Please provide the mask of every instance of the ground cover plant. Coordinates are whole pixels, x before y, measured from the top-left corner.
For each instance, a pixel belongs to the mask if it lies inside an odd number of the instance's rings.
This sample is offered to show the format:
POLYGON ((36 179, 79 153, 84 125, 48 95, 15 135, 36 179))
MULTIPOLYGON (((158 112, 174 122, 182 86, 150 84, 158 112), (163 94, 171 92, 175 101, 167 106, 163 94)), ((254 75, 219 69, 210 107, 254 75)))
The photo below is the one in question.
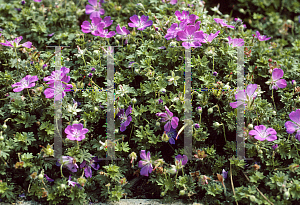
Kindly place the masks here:
MULTIPOLYGON (((272 31, 258 23, 251 26, 238 17, 222 13, 217 6, 210 6, 204 1, 151 0, 147 1, 111 1, 95 0, 61 1, 36 0, 16 1, 0 0, 0 76, 1 88, 0 111, 2 127, 0 133, 0 199, 5 202, 14 202, 18 199, 34 200, 44 204, 85 204, 98 201, 117 201, 123 198, 162 198, 166 202, 182 199, 186 202, 196 202, 204 204, 297 204, 300 198, 299 164, 300 118, 299 56, 300 52, 299 30, 300 24, 297 19, 288 19, 293 25, 292 30, 286 29, 287 41, 280 35, 273 35, 274 30, 282 28, 282 24, 270 24, 272 31), (109 145, 107 140, 108 114, 107 74, 108 56, 114 56, 114 77, 115 157, 122 160, 105 160, 109 145), (191 51, 192 87, 192 124, 185 124, 185 50, 191 51), (55 100, 62 102, 62 156, 57 160, 45 160, 54 156, 54 133, 55 100), (244 107, 244 124, 245 157, 253 160, 237 158, 236 128, 238 107, 244 107), (244 89, 237 89, 237 50, 244 48, 244 89), (185 141, 184 133, 188 126, 192 126, 192 159, 187 156, 184 150, 185 141), (60 69, 56 69, 54 48, 45 46, 61 46, 60 69)), ((242 9, 245 1, 239 1, 242 9)))

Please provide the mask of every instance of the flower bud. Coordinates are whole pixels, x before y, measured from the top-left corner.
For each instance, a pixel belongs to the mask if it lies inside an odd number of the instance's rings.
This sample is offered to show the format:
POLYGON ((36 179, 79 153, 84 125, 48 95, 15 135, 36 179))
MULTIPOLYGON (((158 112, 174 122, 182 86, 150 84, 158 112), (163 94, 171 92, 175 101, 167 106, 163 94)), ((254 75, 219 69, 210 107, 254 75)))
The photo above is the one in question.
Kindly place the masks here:
POLYGON ((202 108, 201 107, 197 107, 197 111, 200 115, 202 112, 202 108))
POLYGON ((161 192, 161 196, 165 196, 165 192, 161 192))
POLYGON ((135 152, 131 152, 133 153, 129 154, 129 158, 133 159, 137 159, 137 156, 135 152))
POLYGON ((4 121, 3 128, 5 131, 7 128, 7 126, 5 122, 4 121))
POLYGON ((50 146, 50 144, 45 150, 45 154, 49 156, 54 156, 54 151, 50 146))
POLYGON ((260 148, 260 150, 258 150, 258 154, 263 154, 263 152, 260 148))
POLYGON ((133 104, 136 104, 137 101, 136 98, 133 98, 132 101, 133 104))
POLYGON ((164 132, 161 138, 163 140, 161 141, 168 142, 169 140, 169 138, 167 134, 165 133, 167 132, 164 132))
POLYGON ((78 183, 82 186, 84 186, 84 184, 85 184, 87 180, 83 177, 81 177, 77 179, 78 183))
POLYGON ((80 123, 76 120, 71 123, 73 124, 78 124, 80 123))
POLYGON ((208 110, 208 114, 214 113, 213 112, 213 108, 209 108, 208 110))
POLYGON ((217 122, 215 122, 214 121, 213 126, 217 128, 221 126, 221 124, 217 122))
POLYGON ((4 137, 2 135, 2 130, 0 133, 0 141, 3 141, 4 139, 4 137))
POLYGON ((156 122, 156 126, 159 127, 160 126, 160 122, 156 122))
POLYGON ((180 190, 179 195, 181 196, 185 195, 185 190, 180 190))
POLYGON ((119 133, 119 129, 115 129, 115 133, 118 134, 119 133))
POLYGON ((95 105, 94 110, 96 112, 100 111, 99 110, 95 105))
POLYGON ((132 32, 131 30, 131 34, 134 38, 136 36, 136 32, 133 30, 132 32))
POLYGON ((65 184, 61 184, 60 187, 60 188, 64 190, 65 188, 66 190, 66 185, 65 184))
POLYGON ((251 130, 253 129, 253 124, 248 124, 248 129, 251 130))
POLYGON ((116 9, 115 7, 116 11, 119 11, 123 8, 120 6, 116 6, 116 9))
POLYGON ((43 180, 44 178, 44 176, 41 172, 38 176, 39 181, 40 180, 43 180))

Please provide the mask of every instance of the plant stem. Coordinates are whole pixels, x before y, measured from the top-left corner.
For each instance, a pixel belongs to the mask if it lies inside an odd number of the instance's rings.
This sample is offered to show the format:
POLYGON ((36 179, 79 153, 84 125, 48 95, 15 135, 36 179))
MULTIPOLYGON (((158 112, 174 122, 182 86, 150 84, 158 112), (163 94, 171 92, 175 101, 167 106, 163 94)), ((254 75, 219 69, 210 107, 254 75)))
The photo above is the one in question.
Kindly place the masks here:
POLYGON ((15 47, 15 51, 17 62, 17 66, 18 74, 19 76, 19 69, 18 60, 18 56, 16 50, 16 49, 15 47))
POLYGON ((272 97, 271 97, 273 101, 274 105, 275 112, 276 110, 277 112, 276 107, 273 95, 273 88, 272 90, 272 97))
MULTIPOLYGON (((223 127, 223 129, 225 141, 227 141, 226 138, 225 130, 224 123, 222 123, 223 127)), ((219 112, 221 118, 221 115, 220 110, 218 105, 215 107, 217 107, 219 112)))
POLYGON ((32 98, 31 97, 28 89, 27 87, 27 91, 29 96, 31 100, 32 106, 33 106, 32 98))
POLYGON ((65 178, 62 172, 62 166, 64 165, 61 165, 60 168, 61 173, 61 177, 65 178))

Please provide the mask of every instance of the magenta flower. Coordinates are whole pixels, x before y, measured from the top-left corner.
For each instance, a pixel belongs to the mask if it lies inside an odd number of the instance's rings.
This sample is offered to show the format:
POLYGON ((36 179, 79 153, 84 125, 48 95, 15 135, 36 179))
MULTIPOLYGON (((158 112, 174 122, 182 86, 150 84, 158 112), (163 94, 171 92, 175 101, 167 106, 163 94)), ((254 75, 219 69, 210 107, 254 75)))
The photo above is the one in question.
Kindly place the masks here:
POLYGON ((175 11, 175 15, 177 16, 178 20, 182 22, 186 22, 188 24, 193 24, 196 22, 194 21, 200 18, 194 14, 189 15, 189 11, 182 11, 182 13, 178 11, 175 11))
POLYGON ((94 71, 92 72, 96 71, 95 68, 91 68, 91 71, 94 71))
POLYGON ((41 0, 33 0, 36 2, 41 2, 41 0))
POLYGON ((263 125, 258 125, 260 126, 254 126, 255 130, 251 130, 249 133, 249 135, 255 135, 254 138, 258 140, 263 141, 267 139, 267 141, 273 141, 277 139, 277 135, 276 137, 277 132, 272 128, 265 129, 267 128, 263 125))
POLYGON ((202 40, 202 43, 209 43, 207 42, 211 43, 213 39, 217 37, 220 32, 220 30, 218 31, 214 34, 212 33, 209 35, 205 33, 203 33, 204 37, 204 40, 202 40))
POLYGON ((81 140, 85 139, 85 135, 89 130, 87 128, 83 128, 83 124, 79 123, 81 124, 78 124, 68 125, 66 129, 65 130, 66 135, 67 133, 67 138, 71 140, 81 141, 81 140))
POLYGON ((228 40, 229 45, 232 45, 232 47, 243 46, 244 44, 244 39, 239 38, 235 39, 231 39, 231 38, 229 35, 228 38, 229 42, 228 40))
POLYGON ((268 38, 264 35, 260 35, 260 32, 258 31, 256 31, 256 35, 252 35, 260 41, 266 41, 272 38, 270 37, 268 38))
POLYGON ((50 37, 54 35, 54 33, 52 33, 47 36, 51 36, 50 37))
POLYGON ((299 140, 300 142, 300 109, 295 110, 297 111, 292 111, 289 115, 289 116, 292 121, 293 122, 289 121, 288 121, 285 123, 286 131, 288 134, 292 134, 296 131, 297 132, 295 138, 299 140))
POLYGON ((20 43, 20 41, 24 38, 21 36, 16 38, 12 41, 6 41, 6 43, 0 43, 1 44, 5 46, 8 46, 18 48, 22 46, 24 47, 31 48, 32 44, 33 43, 29 41, 22 44, 18 44, 20 43))
POLYGON ((93 74, 91 72, 90 74, 89 72, 88 77, 91 78, 93 74))
POLYGON ((196 27, 192 25, 187 25, 184 31, 179 31, 177 35, 178 35, 179 40, 184 41, 181 45, 187 49, 188 49, 192 47, 199 47, 202 45, 201 43, 204 38, 203 31, 196 31, 196 27))
POLYGON ((54 83, 52 84, 53 88, 49 88, 45 89, 44 94, 46 98, 55 98, 55 101, 59 101, 59 100, 63 99, 67 92, 72 91, 70 90, 74 87, 70 84, 66 84, 62 83, 61 82, 59 86, 56 82, 54 87, 54 83))
POLYGON ((91 166, 94 170, 98 170, 100 167, 100 165, 95 163, 102 161, 99 159, 97 158, 99 157, 93 157, 88 166, 87 163, 85 160, 81 163, 80 168, 82 168, 80 169, 85 168, 84 171, 86 179, 87 178, 91 178, 92 177, 92 173, 91 166))
POLYGON ((137 30, 143 30, 147 27, 151 26, 153 23, 153 21, 151 20, 148 21, 149 17, 144 15, 143 14, 139 20, 139 17, 136 15, 134 15, 130 17, 130 20, 134 23, 128 23, 129 27, 137 27, 137 30))
MULTIPOLYGON (((187 23, 185 22, 181 22, 178 27, 178 23, 173 23, 169 29, 167 30, 167 34, 165 36, 166 39, 169 40, 173 38, 177 37, 177 33, 180 31, 184 31, 184 30, 187 25, 187 23)), ((178 37, 177 40, 179 41, 178 37)))
POLYGON ((129 125, 132 120, 132 117, 128 115, 132 112, 132 110, 131 106, 130 104, 126 111, 126 113, 124 113, 124 109, 120 109, 119 113, 115 116, 119 117, 119 118, 121 121, 121 125, 120 130, 121 132, 125 131, 127 126, 129 125))
POLYGON ((194 126, 197 130, 198 129, 200 128, 199 124, 195 124, 194 126))
POLYGON ((20 82, 18 82, 10 86, 15 87, 19 87, 12 90, 15 92, 19 92, 26 88, 30 88, 35 86, 35 81, 38 81, 38 77, 36 76, 27 75, 27 76, 23 78, 20 82))
POLYGON ((177 0, 162 0, 163 3, 167 3, 165 2, 169 3, 173 5, 177 4, 177 0))
POLYGON ((91 23, 88 21, 84 21, 81 26, 82 30, 82 32, 86 33, 90 33, 90 32, 94 35, 99 35, 98 29, 100 28, 104 28, 105 27, 105 23, 101 22, 102 19, 97 17, 93 17, 95 18, 92 18, 92 22, 91 23))
POLYGON ((86 5, 86 14, 91 14, 90 17, 91 20, 94 17, 99 17, 100 19, 100 15, 104 15, 105 13, 104 9, 101 8, 101 3, 96 0, 89 0, 88 2, 92 5, 86 5))
POLYGON ((164 126, 164 130, 167 132, 169 132, 171 128, 176 129, 178 125, 179 119, 178 117, 173 117, 173 113, 169 111, 169 110, 166 105, 165 108, 167 112, 168 113, 157 113, 155 114, 159 117, 162 117, 161 122, 165 122, 168 121, 164 126))
POLYGON ((23 5, 26 3, 25 0, 22 0, 21 3, 23 5))
POLYGON ((278 88, 285 88, 287 85, 287 83, 285 79, 279 79, 283 77, 284 73, 282 69, 275 68, 272 73, 271 83, 270 88, 272 85, 272 89, 274 89, 278 90, 278 88))
POLYGON ((70 69, 65 67, 62 67, 60 71, 55 70, 55 71, 52 72, 51 76, 48 76, 43 79, 45 81, 50 81, 46 84, 49 84, 50 87, 53 87, 54 82, 57 83, 61 82, 62 81, 68 83, 70 80, 70 76, 66 76, 66 74, 70 72, 70 69))
POLYGON ((214 18, 214 21, 217 23, 221 24, 222 27, 224 27, 224 26, 228 28, 235 28, 235 27, 231 25, 227 25, 225 22, 225 20, 217 18, 214 18))
POLYGON ((230 105, 232 108, 236 108, 241 105, 244 104, 246 106, 249 102, 251 105, 252 100, 254 100, 257 95, 255 92, 257 88, 257 84, 249 84, 247 87, 247 88, 246 92, 241 90, 235 95, 237 102, 230 103, 230 105))
POLYGON ((158 100, 159 104, 162 103, 164 102, 162 101, 164 100, 160 99, 158 100))
POLYGON ((110 26, 113 22, 113 20, 111 20, 111 16, 107 16, 105 17, 101 20, 102 24, 103 22, 105 26, 103 27, 105 28, 110 26))
POLYGON ((121 35, 126 35, 130 34, 130 31, 126 29, 125 25, 124 27, 123 25, 122 30, 121 28, 119 24, 118 24, 116 28, 117 33, 121 35))
POLYGON ((108 32, 108 29, 104 30, 102 30, 104 29, 100 27, 98 28, 99 36, 105 38, 109 38, 115 35, 116 34, 115 31, 112 31, 108 32))
POLYGON ((151 173, 153 168, 150 154, 150 152, 149 150, 146 157, 146 152, 145 150, 141 150, 140 154, 140 158, 141 156, 142 160, 140 160, 138 164, 139 168, 141 168, 140 174, 144 176, 148 176, 148 172, 149 174, 151 173))
POLYGON ((56 101, 60 100, 65 96, 65 92, 67 92, 71 91, 70 89, 74 87, 70 84, 64 84, 67 83, 70 81, 70 76, 66 76, 67 73, 69 73, 70 69, 62 66, 61 71, 53 71, 51 75, 44 78, 44 81, 49 81, 48 83, 50 88, 45 89, 44 93, 46 98, 53 98, 55 92, 55 99, 56 101))
POLYGON ((57 161, 56 165, 59 166, 64 165, 62 166, 67 168, 72 172, 77 172, 77 170, 78 166, 74 160, 75 159, 69 156, 63 156, 57 161))

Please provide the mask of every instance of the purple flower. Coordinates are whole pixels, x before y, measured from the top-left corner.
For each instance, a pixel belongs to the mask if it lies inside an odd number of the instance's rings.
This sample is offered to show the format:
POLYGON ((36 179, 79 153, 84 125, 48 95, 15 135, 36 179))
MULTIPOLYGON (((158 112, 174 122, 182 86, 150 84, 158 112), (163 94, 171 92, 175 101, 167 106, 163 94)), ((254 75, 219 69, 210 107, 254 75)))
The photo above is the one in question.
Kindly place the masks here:
POLYGON ((204 40, 202 40, 202 43, 206 43, 210 42, 211 43, 213 39, 217 37, 220 32, 220 30, 218 31, 214 34, 212 33, 209 35, 205 33, 203 33, 204 37, 204 40))
POLYGON ((204 39, 203 31, 196 31, 196 27, 192 25, 187 25, 184 31, 179 31, 177 35, 178 35, 179 40, 184 41, 181 45, 187 49, 188 49, 192 47, 199 47, 203 44, 199 43, 204 39))
POLYGON ((54 35, 54 33, 52 33, 47 36, 51 36, 50 37, 54 35))
POLYGON ((175 144, 175 137, 177 136, 176 129, 174 129, 171 127, 170 131, 166 133, 169 138, 169 143, 171 144, 175 144))
POLYGON ((151 173, 153 168, 151 160, 150 151, 147 152, 147 156, 146 157, 146 152, 145 150, 141 150, 140 154, 140 158, 141 156, 142 160, 140 160, 138 164, 139 168, 141 168, 140 174, 144 176, 148 176, 148 172, 149 174, 151 173))
POLYGON ((166 1, 173 5, 177 4, 177 0, 162 0, 163 3, 166 3, 166 1))
POLYGON ((147 27, 151 26, 153 23, 153 21, 151 20, 148 21, 149 17, 144 15, 143 14, 139 20, 139 17, 136 15, 134 15, 130 17, 130 20, 134 23, 128 23, 129 27, 137 27, 137 30, 143 30, 147 27))
POLYGON ((43 66, 43 70, 46 66, 47 68, 47 64, 44 64, 43 66))
POLYGON ((22 198, 27 196, 25 196, 25 193, 23 193, 18 196, 22 198))
MULTIPOLYGON (((187 23, 186 22, 182 22, 179 24, 179 28, 178 25, 178 23, 173 23, 169 29, 167 30, 167 34, 165 36, 166 39, 169 40, 173 38, 177 37, 177 33, 180 31, 184 31, 184 30, 187 25, 187 23)), ((179 40, 178 37, 177 40, 179 40)))
POLYGON ((180 164, 181 162, 181 165, 185 165, 187 163, 188 159, 186 155, 180 156, 182 155, 177 155, 175 158, 175 164, 180 164))
POLYGON ((91 72, 90 74, 89 72, 88 77, 91 78, 93 74, 91 72))
POLYGON ((191 4, 188 4, 189 7, 193 7, 195 5, 191 4))
POLYGON ((132 62, 129 62, 128 68, 131 68, 133 63, 134 63, 134 61, 130 61, 132 62))
POLYGON ((287 83, 285 79, 279 79, 283 77, 284 73, 282 69, 275 68, 272 73, 271 83, 270 88, 272 85, 272 89, 274 89, 278 90, 278 88, 285 88, 287 85, 287 83))
POLYGON ((264 35, 260 35, 260 32, 258 31, 256 31, 256 35, 253 36, 258 39, 260 41, 266 41, 272 38, 270 37, 268 38, 264 35))
POLYGON ((189 11, 182 11, 182 13, 178 11, 175 11, 175 15, 177 16, 178 20, 182 22, 186 22, 188 24, 193 24, 196 22, 194 21, 200 18, 194 14, 189 15, 189 11))
POLYGON ((294 80, 292 80, 292 85, 294 85, 295 84, 296 86, 296 81, 294 80))
POLYGON ((285 123, 286 131, 288 134, 292 134, 296 131, 297 132, 295 138, 299 140, 300 142, 300 109, 295 110, 297 111, 292 111, 289 115, 289 116, 292 121, 293 122, 289 121, 288 121, 285 123))
POLYGON ((21 3, 23 5, 26 3, 25 0, 22 0, 21 3))
POLYGON ((173 113, 169 111, 169 110, 166 105, 165 108, 167 112, 168 113, 157 113, 155 114, 159 117, 162 117, 161 122, 165 122, 168 121, 164 126, 164 130, 167 132, 169 132, 171 128, 176 129, 178 125, 179 119, 178 117, 173 117, 173 113))
POLYGON ((118 24, 116 28, 117 33, 121 35, 126 35, 130 34, 130 31, 125 28, 127 27, 123 26, 122 29, 119 24, 118 24))
POLYGON ((92 173, 91 166, 94 170, 98 170, 100 167, 100 165, 95 163, 102 161, 99 159, 97 158, 99 157, 93 157, 88 166, 87 163, 85 160, 81 163, 80 168, 82 168, 80 169, 85 168, 84 171, 86 179, 87 178, 91 178, 92 177, 92 173))
POLYGON ((247 87, 247 88, 246 92, 241 90, 235 96, 237 102, 230 103, 230 105, 232 108, 236 108, 241 105, 244 104, 245 106, 253 100, 258 95, 255 92, 257 88, 257 84, 249 84, 247 87))
POLYGON ((66 135, 67 133, 67 138, 71 140, 81 141, 81 140, 85 139, 85 135, 89 130, 87 128, 83 128, 83 124, 79 123, 81 124, 78 124, 68 125, 66 129, 65 130, 66 135))
POLYGON ((91 14, 90 17, 91 20, 94 17, 99 17, 100 19, 100 15, 104 15, 105 13, 104 9, 101 8, 101 3, 96 0, 89 0, 88 2, 92 5, 86 5, 86 14, 91 14))
POLYGON ((158 47, 158 49, 161 49, 165 50, 167 48, 164 46, 160 46, 162 47, 158 47))
POLYGON ((158 100, 159 104, 164 102, 163 101, 163 100, 160 99, 158 100))
POLYGON ((30 88, 35 86, 35 81, 38 81, 38 77, 36 76, 27 75, 27 76, 23 78, 20 82, 18 82, 10 86, 15 87, 19 87, 12 90, 15 92, 19 92, 26 88, 30 88))
POLYGON ((228 38, 229 42, 228 40, 229 45, 232 45, 232 47, 243 46, 244 44, 244 39, 239 38, 235 39, 231 39, 231 38, 229 35, 228 38))
POLYGON ((225 20, 217 18, 214 18, 214 21, 217 23, 221 24, 222 27, 224 27, 224 26, 228 28, 235 28, 235 27, 231 25, 227 25, 225 22, 225 20))
POLYGON ((67 92, 72 91, 70 90, 74 87, 70 84, 67 84, 67 85, 63 83, 55 83, 55 87, 53 82, 52 87, 45 89, 44 94, 46 98, 55 98, 55 101, 59 101, 59 100, 63 99, 67 92), (54 95, 55 93, 55 97, 54 95), (58 85, 59 84, 61 85, 58 85))
POLYGON ((126 113, 124 113, 124 109, 121 109, 119 113, 117 115, 121 121, 121 124, 120 131, 123 132, 125 131, 127 126, 129 125, 132 120, 132 117, 128 115, 132 112, 132 110, 131 105, 129 105, 128 109, 127 107, 126 113))
POLYGON ((217 76, 218 73, 215 71, 213 73, 214 76, 217 76))
POLYGON ((5 46, 15 47, 17 48, 22 46, 24 47, 31 48, 32 44, 33 43, 29 41, 22 44, 18 44, 20 43, 20 41, 24 38, 21 36, 16 38, 12 41, 6 41, 6 43, 0 43, 1 44, 5 46))
POLYGON ((84 21, 81 26, 82 30, 82 32, 86 33, 90 33, 90 32, 94 35, 96 35, 94 36, 100 35, 98 30, 99 28, 103 28, 105 27, 105 23, 100 21, 102 20, 102 19, 98 17, 94 17, 93 19, 92 17, 92 21, 91 23, 88 21, 84 21))
POLYGON ((45 174, 44 173, 44 177, 45 177, 47 181, 51 182, 55 181, 54 180, 50 178, 45 174))
POLYGON ((105 38, 110 38, 116 34, 115 31, 112 31, 108 32, 108 29, 104 29, 106 30, 102 29, 104 28, 98 27, 98 32, 99 32, 98 36, 105 38))
POLYGON ((65 96, 65 92, 67 92, 71 91, 70 89, 74 87, 70 84, 65 84, 61 82, 63 82, 68 83, 70 80, 70 76, 66 76, 67 73, 69 73, 70 69, 62 66, 61 71, 56 71, 56 70, 52 72, 51 76, 48 76, 44 78, 44 81, 49 81, 48 83, 50 88, 45 89, 44 93, 47 99, 48 98, 53 98, 54 96, 54 91, 55 93, 55 99, 56 101, 60 100, 65 96))
POLYGON ((95 68, 91 68, 92 73, 94 70, 95 72, 95 68))
POLYGON ((227 173, 223 168, 222 173, 222 175, 224 179, 226 179, 228 174, 228 170, 227 173))
POLYGON ((61 164, 65 167, 69 169, 72 172, 77 172, 78 165, 76 163, 72 157, 68 156, 62 156, 60 160, 59 158, 58 161, 56 164, 57 166, 61 166, 61 164))
POLYGON ((33 0, 36 2, 41 2, 41 0, 33 0))
POLYGON ((199 129, 200 128, 199 124, 196 124, 194 125, 196 129, 199 129))
POLYGON ((68 184, 70 186, 76 187, 74 186, 77 185, 78 187, 82 189, 82 188, 79 183, 72 181, 71 180, 71 175, 69 175, 68 184))
POLYGON ((275 151, 278 146, 278 144, 276 144, 272 146, 273 150, 275 151))
POLYGON ((20 12, 22 9, 20 8, 13 8, 16 10, 20 12))
POLYGON ((263 141, 267 139, 267 141, 273 141, 277 139, 277 135, 276 137, 277 132, 272 128, 265 129, 267 128, 263 125, 258 125, 260 126, 254 126, 255 130, 251 130, 249 133, 249 135, 255 135, 254 138, 258 140, 263 141))

